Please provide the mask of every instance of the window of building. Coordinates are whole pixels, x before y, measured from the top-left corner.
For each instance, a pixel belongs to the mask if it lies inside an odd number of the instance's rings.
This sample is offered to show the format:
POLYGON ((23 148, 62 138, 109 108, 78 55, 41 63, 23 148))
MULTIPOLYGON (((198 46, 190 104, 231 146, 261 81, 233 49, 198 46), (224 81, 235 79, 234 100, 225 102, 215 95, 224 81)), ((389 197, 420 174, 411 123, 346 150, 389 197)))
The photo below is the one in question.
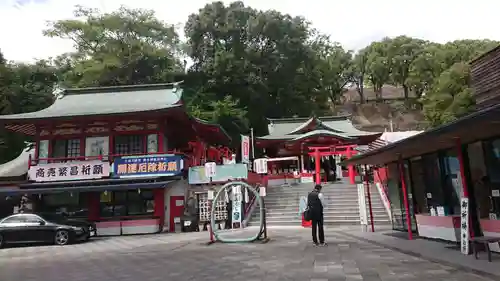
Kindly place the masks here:
POLYGON ((59 214, 70 217, 87 218, 88 216, 88 194, 84 193, 74 192, 75 193, 67 192, 62 193, 46 194, 41 196, 41 202, 40 207, 38 211, 42 213, 53 214, 59 214))
POLYGON ((55 140, 53 144, 53 154, 52 152, 54 158, 72 158, 81 156, 80 143, 80 139, 69 139, 65 140, 55 140))
POLYGON ((446 205, 445 212, 448 214, 460 214, 461 209, 460 204, 461 196, 463 188, 460 173, 460 165, 458 160, 457 153, 454 149, 445 151, 442 155, 443 171, 444 180, 443 178, 443 190, 446 195, 445 200, 446 205))
POLYGON ((140 135, 125 135, 123 136, 116 136, 114 139, 114 153, 119 155, 123 155, 140 154, 146 153, 145 148, 145 137, 140 135))
POLYGON ((488 175, 487 180, 481 184, 484 191, 490 200, 489 204, 483 204, 480 207, 489 209, 489 219, 500 219, 500 139, 495 139, 484 143, 484 154, 488 175))
POLYGON ((154 213, 154 196, 152 190, 130 190, 128 191, 121 191, 105 192, 101 193, 100 210, 101 208, 101 217, 133 216, 144 215, 150 215, 154 213))
POLYGON ((429 206, 429 212, 433 214, 432 208, 435 212, 439 206, 440 207, 445 206, 445 197, 443 191, 441 177, 441 168, 438 155, 437 153, 434 153, 422 156, 422 173, 428 208, 429 206))

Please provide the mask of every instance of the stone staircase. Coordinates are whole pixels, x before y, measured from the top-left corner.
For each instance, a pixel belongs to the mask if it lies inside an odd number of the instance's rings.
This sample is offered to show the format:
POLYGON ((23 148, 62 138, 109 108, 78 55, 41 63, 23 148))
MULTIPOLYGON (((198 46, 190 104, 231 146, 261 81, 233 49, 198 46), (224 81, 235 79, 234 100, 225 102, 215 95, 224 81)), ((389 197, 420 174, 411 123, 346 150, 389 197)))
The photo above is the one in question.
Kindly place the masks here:
MULTIPOLYGON (((312 190, 313 184, 299 184, 301 185, 283 186, 273 186, 268 188, 265 200, 267 211, 267 222, 268 226, 301 226, 301 217, 298 212, 299 208, 300 196, 306 196, 312 190)), ((360 225, 360 219, 358 201, 358 192, 356 186, 343 182, 323 184, 322 192, 326 200, 326 207, 324 211, 324 219, 325 225, 360 225)), ((390 225, 390 221, 379 194, 375 186, 371 185, 372 208, 373 212, 375 225, 390 225)), ((257 208, 253 214, 251 219, 248 225, 258 225, 258 218, 259 212, 257 208)), ((367 212, 369 218, 369 210, 367 212)))

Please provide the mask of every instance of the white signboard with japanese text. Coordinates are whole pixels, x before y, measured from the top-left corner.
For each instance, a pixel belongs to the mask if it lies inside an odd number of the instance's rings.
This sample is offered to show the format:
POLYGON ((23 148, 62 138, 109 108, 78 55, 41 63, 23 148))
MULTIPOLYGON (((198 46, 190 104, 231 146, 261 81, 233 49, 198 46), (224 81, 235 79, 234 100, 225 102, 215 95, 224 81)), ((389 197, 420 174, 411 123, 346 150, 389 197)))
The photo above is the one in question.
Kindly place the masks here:
POLYGON ((28 172, 29 179, 39 182, 64 181, 92 179, 97 179, 109 176, 110 172, 110 166, 109 162, 97 161, 83 161, 79 162, 54 163, 42 164, 31 166, 28 172))
POLYGON ((254 159, 254 171, 259 174, 264 174, 268 173, 268 160, 264 158, 254 159))
POLYGON ((461 250, 462 254, 467 255, 469 254, 469 199, 467 198, 462 198, 461 201, 461 250))
POLYGON ((240 184, 232 187, 233 200, 232 205, 232 218, 233 228, 235 224, 238 224, 241 228, 241 215, 242 207, 242 192, 240 184))
POLYGON ((242 154, 241 162, 244 163, 250 163, 250 140, 249 136, 241 135, 241 156, 242 154))
POLYGON ((205 173, 206 177, 212 178, 216 176, 216 163, 214 162, 208 162, 204 164, 205 169, 205 173))

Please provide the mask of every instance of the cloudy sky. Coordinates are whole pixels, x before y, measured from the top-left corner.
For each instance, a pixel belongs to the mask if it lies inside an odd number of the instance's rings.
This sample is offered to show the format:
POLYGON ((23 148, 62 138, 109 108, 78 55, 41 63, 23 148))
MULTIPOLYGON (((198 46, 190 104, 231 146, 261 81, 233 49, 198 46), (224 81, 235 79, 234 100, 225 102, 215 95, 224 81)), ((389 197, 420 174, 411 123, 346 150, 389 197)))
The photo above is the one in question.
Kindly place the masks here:
MULTIPOLYGON (((371 41, 387 36, 407 35, 440 42, 466 38, 480 39, 485 38, 500 40, 500 33, 497 20, 500 0, 421 0, 417 1, 399 0, 244 0, 245 4, 260 9, 275 9, 281 12, 304 16, 311 21, 315 27, 350 49, 359 49, 371 41)), ((71 42, 43 37, 42 33, 47 21, 72 18, 73 7, 78 4, 98 8, 108 13, 122 5, 130 7, 154 9, 160 18, 169 23, 182 24, 190 14, 212 1, 200 0, 0 0, 0 48, 8 60, 30 61, 36 58, 45 58, 72 50, 71 42)))

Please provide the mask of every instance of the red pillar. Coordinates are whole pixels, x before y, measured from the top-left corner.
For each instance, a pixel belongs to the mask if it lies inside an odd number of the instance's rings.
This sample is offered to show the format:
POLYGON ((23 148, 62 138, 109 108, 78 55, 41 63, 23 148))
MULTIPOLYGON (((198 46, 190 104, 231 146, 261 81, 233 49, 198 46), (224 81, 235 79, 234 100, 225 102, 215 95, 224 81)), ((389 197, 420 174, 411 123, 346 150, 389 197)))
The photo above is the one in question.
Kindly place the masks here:
POLYGON ((371 197, 370 187, 368 177, 368 170, 366 164, 365 167, 365 176, 364 174, 365 182, 365 187, 367 191, 368 200, 370 219, 371 227, 371 231, 374 232, 374 222, 372 206, 371 197))
MULTIPOLYGON (((458 157, 461 180, 463 192, 463 197, 465 198, 469 198, 468 186, 467 185, 465 170, 463 155, 462 146, 461 142, 459 138, 457 138, 456 141, 457 159, 458 157)), ((469 215, 469 237, 473 239, 474 236, 471 225, 471 218, 469 215)), ((470 207, 470 203, 469 201, 469 205, 470 207)), ((470 214, 470 210, 469 208, 469 212, 470 214)))
MULTIPOLYGON (((354 167, 351 163, 349 166, 348 164, 348 173, 350 181, 350 184, 355 184, 355 176, 354 167)), ((349 160, 353 155, 352 149, 350 146, 347 151, 347 156, 349 160)))
POLYGON ((157 188, 159 189, 154 189, 154 193, 153 191, 154 197, 154 216, 159 218, 159 222, 160 230, 161 232, 163 229, 165 218, 165 197, 164 195, 165 189, 161 188, 157 188))
POLYGON ((89 221, 95 221, 99 220, 100 216, 100 193, 98 192, 90 192, 84 195, 89 197, 88 198, 88 217, 89 221))
POLYGON ((315 162, 316 180, 316 184, 321 184, 320 171, 320 154, 319 149, 315 149, 314 156, 315 154, 315 162))
POLYGON ((408 196, 406 183, 404 173, 404 168, 403 163, 401 157, 398 164, 403 193, 404 203, 406 213, 406 217, 408 232, 408 239, 412 241, 413 237, 411 226, 411 218, 410 214, 408 196))

